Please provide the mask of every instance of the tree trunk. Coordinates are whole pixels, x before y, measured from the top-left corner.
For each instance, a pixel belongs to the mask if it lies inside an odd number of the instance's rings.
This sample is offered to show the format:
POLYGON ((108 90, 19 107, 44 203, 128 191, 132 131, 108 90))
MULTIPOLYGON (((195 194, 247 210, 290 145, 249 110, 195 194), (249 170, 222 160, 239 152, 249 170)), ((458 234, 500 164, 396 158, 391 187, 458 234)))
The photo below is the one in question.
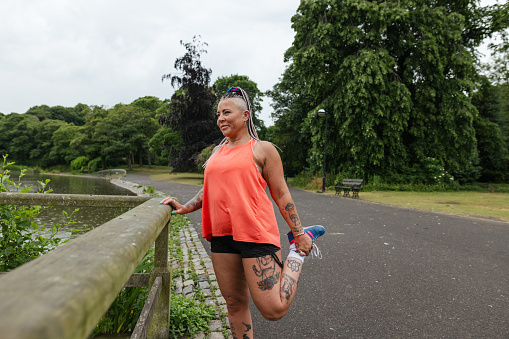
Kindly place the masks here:
POLYGON ((142 156, 142 150, 139 150, 139 165, 141 169, 143 167, 142 156))
POLYGON ((132 170, 131 154, 127 154, 126 158, 127 160, 128 169, 131 170, 132 170))
POLYGON ((151 154, 150 149, 147 150, 148 156, 148 167, 151 168, 151 154))

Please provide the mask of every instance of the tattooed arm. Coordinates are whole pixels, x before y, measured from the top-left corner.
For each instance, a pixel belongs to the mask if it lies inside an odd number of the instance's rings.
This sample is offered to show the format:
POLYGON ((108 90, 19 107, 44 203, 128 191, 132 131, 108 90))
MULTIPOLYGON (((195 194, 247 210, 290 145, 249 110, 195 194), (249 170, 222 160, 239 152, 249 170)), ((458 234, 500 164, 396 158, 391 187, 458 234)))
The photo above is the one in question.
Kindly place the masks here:
POLYGON ((174 199, 170 198, 166 198, 161 201, 162 204, 166 204, 171 206, 174 210, 173 212, 176 214, 186 214, 192 212, 201 208, 203 200, 203 188, 196 194, 197 195, 184 205, 182 205, 174 199))
MULTIPOLYGON (((257 142, 257 147, 255 147, 255 162, 261 170, 262 175, 269 187, 271 195, 278 207, 281 214, 289 226, 294 236, 303 233, 303 228, 296 207, 287 185, 284 179, 284 175, 282 163, 279 154, 276 149, 270 142, 257 142)), ((308 255, 313 243, 310 238, 305 235, 300 237, 295 237, 297 249, 308 255)))

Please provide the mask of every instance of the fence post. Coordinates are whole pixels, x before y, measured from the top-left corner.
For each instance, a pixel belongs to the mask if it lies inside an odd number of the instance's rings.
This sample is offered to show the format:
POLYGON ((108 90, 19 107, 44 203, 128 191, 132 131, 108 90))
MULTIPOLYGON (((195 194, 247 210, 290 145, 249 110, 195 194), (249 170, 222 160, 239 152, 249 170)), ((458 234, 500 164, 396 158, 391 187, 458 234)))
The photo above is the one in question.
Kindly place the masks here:
POLYGON ((155 251, 154 266, 150 274, 150 287, 154 282, 156 277, 162 277, 162 288, 160 296, 156 305, 154 315, 150 326, 148 338, 169 339, 170 307, 170 298, 171 272, 168 267, 168 258, 169 222, 168 222, 155 241, 155 251))

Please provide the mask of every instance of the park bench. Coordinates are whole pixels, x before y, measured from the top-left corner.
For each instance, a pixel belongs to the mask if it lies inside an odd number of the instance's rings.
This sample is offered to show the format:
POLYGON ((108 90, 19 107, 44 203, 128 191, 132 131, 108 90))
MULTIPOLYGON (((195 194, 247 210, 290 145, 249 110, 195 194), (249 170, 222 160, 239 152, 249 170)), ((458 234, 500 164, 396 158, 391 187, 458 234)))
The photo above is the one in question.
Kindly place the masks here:
POLYGON ((343 196, 349 196, 350 190, 352 193, 352 198, 359 198, 358 194, 361 189, 361 184, 362 186, 363 179, 343 179, 342 183, 340 184, 336 183, 335 185, 335 189, 336 191, 335 195, 341 195, 341 191, 343 191, 343 196))

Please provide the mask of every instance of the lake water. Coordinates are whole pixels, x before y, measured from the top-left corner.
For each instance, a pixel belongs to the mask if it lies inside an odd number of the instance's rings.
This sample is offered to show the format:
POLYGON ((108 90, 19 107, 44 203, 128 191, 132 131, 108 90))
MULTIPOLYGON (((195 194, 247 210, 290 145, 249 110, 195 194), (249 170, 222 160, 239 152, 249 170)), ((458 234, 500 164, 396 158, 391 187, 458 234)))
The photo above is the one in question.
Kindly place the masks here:
MULTIPOLYGON (((128 195, 133 196, 137 194, 125 189, 110 183, 107 179, 91 177, 42 174, 26 174, 21 180, 24 185, 33 187, 29 192, 37 192, 42 187, 37 181, 44 181, 50 179, 48 186, 53 189, 52 193, 71 194, 112 195, 128 195)), ((89 227, 96 227, 114 218, 123 212, 121 209, 115 208, 89 207, 79 207, 79 211, 73 214, 73 221, 77 222, 69 227, 77 229, 83 229, 89 227)), ((46 224, 51 225, 55 223, 62 224, 65 220, 65 215, 64 211, 69 214, 73 212, 75 208, 58 206, 56 207, 48 207, 41 213, 37 223, 41 225, 46 224)), ((19 174, 11 173, 11 180, 16 181, 19 174)), ((63 235, 71 229, 62 229, 63 235)))

